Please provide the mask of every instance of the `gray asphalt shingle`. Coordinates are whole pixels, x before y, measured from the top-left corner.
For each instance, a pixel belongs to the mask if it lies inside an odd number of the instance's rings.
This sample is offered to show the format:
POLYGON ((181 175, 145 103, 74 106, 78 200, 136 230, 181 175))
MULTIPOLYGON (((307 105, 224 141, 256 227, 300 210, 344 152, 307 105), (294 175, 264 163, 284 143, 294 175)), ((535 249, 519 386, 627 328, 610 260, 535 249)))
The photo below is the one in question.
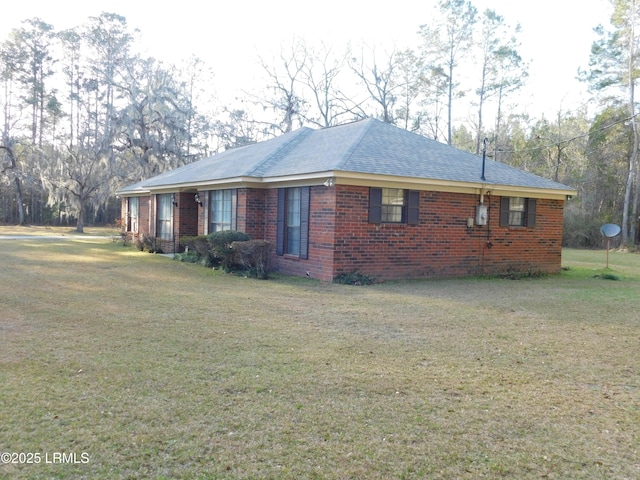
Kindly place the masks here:
MULTIPOLYGON (((305 128, 259 143, 226 151, 124 188, 119 193, 132 192, 131 187, 161 188, 195 183, 212 182, 243 177, 259 178, 267 181, 271 177, 278 177, 326 172, 346 172, 438 180, 443 181, 481 183, 482 158, 478 156, 418 135, 374 119, 367 119, 349 124, 317 130, 305 128)), ((485 174, 487 184, 557 190, 572 190, 566 186, 487 158, 485 174)))

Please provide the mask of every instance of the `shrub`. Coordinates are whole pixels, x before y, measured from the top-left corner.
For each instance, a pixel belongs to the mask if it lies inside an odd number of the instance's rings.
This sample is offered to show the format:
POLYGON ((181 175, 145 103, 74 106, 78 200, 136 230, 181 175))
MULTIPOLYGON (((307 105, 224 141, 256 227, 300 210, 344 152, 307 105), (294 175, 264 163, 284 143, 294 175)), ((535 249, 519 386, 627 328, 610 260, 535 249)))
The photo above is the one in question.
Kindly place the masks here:
POLYGON ((175 254, 173 258, 177 261, 181 262, 199 264, 203 264, 203 259, 197 252, 193 251, 186 251, 184 252, 175 254))
POLYGON ((250 236, 245 233, 232 230, 227 231, 215 232, 207 236, 209 251, 212 256, 214 266, 219 264, 225 272, 229 272, 241 266, 231 245, 233 242, 250 241, 250 236))
POLYGON ((114 224, 108 224, 107 227, 110 231, 110 238, 113 243, 119 243, 123 246, 128 246, 130 238, 129 234, 123 224, 121 219, 117 219, 114 224))
POLYGON ((136 248, 141 251, 146 251, 150 253, 162 253, 162 249, 156 246, 156 238, 146 234, 137 237, 135 241, 136 248))
POLYGON ((125 247, 128 246, 130 237, 129 236, 128 232, 124 231, 120 231, 110 236, 111 242, 115 243, 119 243, 121 245, 125 247))
POLYGON ((235 252, 240 263, 253 277, 260 279, 267 279, 270 267, 271 254, 273 247, 273 243, 266 240, 250 240, 246 241, 236 241, 231 244, 231 249, 235 252))
POLYGON ((354 272, 341 274, 334 278, 333 282, 335 283, 349 285, 370 285, 374 283, 373 278, 355 271, 354 272))
POLYGON ((535 271, 531 270, 524 272, 514 270, 507 273, 498 276, 499 278, 512 280, 535 279, 541 279, 547 277, 547 273, 540 271, 535 271))
POLYGON ((207 267, 211 267, 215 265, 215 260, 209 248, 208 237, 204 235, 200 235, 198 236, 185 236, 180 238, 180 245, 182 250, 189 254, 190 261, 194 256, 197 260, 191 263, 200 263, 207 267))

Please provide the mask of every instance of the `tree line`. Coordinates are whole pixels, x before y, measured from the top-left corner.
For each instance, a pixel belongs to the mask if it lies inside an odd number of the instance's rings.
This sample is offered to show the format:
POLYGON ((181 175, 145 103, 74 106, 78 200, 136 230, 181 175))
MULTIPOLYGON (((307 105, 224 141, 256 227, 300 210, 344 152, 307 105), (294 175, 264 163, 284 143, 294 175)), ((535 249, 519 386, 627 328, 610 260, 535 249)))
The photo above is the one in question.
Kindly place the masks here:
POLYGON ((0 223, 57 223, 75 221, 80 231, 85 221, 108 223, 119 216, 116 188, 224 150, 260 141, 303 126, 328 127, 371 116, 479 155, 485 144, 488 157, 577 188, 580 194, 566 204, 565 243, 575 246, 600 246, 599 226, 603 223, 622 223, 624 243, 636 243, 640 191, 639 142, 634 88, 638 70, 636 25, 640 9, 634 0, 613 0, 610 24, 596 27, 600 38, 591 46, 591 60, 579 77, 590 86, 595 113, 582 109, 556 112, 552 118, 533 118, 518 111, 517 93, 526 82, 529 67, 520 54, 520 29, 493 10, 478 11, 469 0, 439 0, 428 23, 418 24, 414 49, 363 43, 340 48, 329 44, 312 45, 297 37, 273 58, 257 57, 256 66, 263 78, 253 90, 238 92, 238 103, 221 105, 215 99, 212 73, 202 60, 193 57, 177 66, 138 54, 139 34, 121 15, 106 12, 74 29, 59 31, 39 18, 25 20, 0 46, 2 125, 0 144, 0 223))
POLYGON ((192 58, 181 68, 135 54, 137 31, 129 28, 124 17, 110 13, 103 13, 77 28, 57 32, 51 25, 38 18, 26 20, 0 46, 0 66, 2 117, 0 148, 2 154, 2 193, 0 197, 0 221, 15 223, 59 223, 75 219, 80 232, 86 219, 99 222, 111 221, 119 216, 114 192, 123 183, 136 181, 184 164, 208 154, 208 120, 195 106, 200 99, 199 84, 206 74, 203 63, 192 58))

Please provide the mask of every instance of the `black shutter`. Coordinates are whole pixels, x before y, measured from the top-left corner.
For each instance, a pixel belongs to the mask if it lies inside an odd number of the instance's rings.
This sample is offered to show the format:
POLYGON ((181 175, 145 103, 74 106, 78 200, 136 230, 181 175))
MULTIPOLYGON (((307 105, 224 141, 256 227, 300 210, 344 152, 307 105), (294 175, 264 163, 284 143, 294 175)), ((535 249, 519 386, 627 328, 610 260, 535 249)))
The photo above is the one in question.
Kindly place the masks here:
POLYGON ((211 216, 210 209, 211 211, 210 198, 210 191, 205 191, 202 196, 203 200, 203 234, 206 235, 210 233, 210 225, 209 221, 211 216))
POLYGON ((237 194, 238 190, 236 189, 232 189, 231 196, 231 229, 233 230, 237 230, 237 194))
POLYGON ((527 227, 534 228, 536 224, 536 199, 532 198, 527 199, 526 224, 527 227))
POLYGON ((370 187, 369 212, 369 217, 368 222, 377 224, 381 223, 382 211, 382 188, 376 188, 370 187))
POLYGON ((286 192, 284 188, 279 188, 277 196, 277 220, 276 243, 276 254, 280 256, 284 255, 285 211, 285 202, 286 198, 285 194, 286 192))
POLYGON ((150 217, 150 225, 152 225, 153 230, 150 232, 151 236, 155 238, 157 235, 157 220, 158 200, 158 196, 159 195, 155 194, 150 197, 150 208, 151 212, 150 217))
POLYGON ((417 225, 419 222, 419 212, 420 192, 411 190, 408 194, 407 223, 411 225, 417 225))
POLYGON ((510 205, 509 197, 501 197, 500 206, 500 226, 505 227, 509 226, 509 203, 510 205))
POLYGON ((310 187, 301 187, 300 206, 300 248, 299 259, 308 259, 309 241, 309 228, 310 206, 310 187))

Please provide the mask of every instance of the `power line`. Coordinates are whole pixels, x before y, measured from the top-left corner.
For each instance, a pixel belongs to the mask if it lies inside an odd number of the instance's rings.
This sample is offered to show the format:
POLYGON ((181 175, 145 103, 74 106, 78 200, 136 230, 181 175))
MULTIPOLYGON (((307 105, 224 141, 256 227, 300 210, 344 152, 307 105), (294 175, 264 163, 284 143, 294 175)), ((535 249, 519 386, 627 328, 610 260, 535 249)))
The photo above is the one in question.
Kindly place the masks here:
POLYGON ((640 113, 618 120, 595 130, 590 130, 589 132, 577 135, 567 139, 560 140, 554 143, 516 150, 494 150, 493 155, 494 159, 496 153, 505 154, 513 154, 542 149, 549 149, 555 147, 559 147, 564 144, 569 144, 576 140, 587 137, 595 133, 604 131, 620 124, 628 122, 639 115, 640 113))

